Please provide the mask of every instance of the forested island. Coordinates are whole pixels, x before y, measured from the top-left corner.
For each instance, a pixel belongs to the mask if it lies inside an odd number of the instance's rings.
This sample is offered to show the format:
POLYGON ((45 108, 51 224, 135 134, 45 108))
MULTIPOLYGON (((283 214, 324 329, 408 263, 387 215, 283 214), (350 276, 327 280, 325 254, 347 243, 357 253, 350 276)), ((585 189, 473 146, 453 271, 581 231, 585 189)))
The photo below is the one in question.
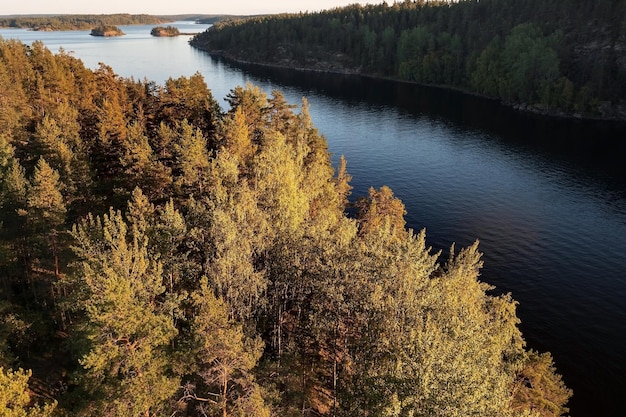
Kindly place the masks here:
POLYGON ((125 33, 120 29, 116 26, 99 26, 91 30, 90 35, 95 36, 108 37, 123 36, 125 33))
POLYGON ((0 17, 0 27, 24 28, 41 31, 89 30, 95 27, 121 25, 146 24, 161 24, 168 20, 160 17, 142 14, 138 15, 124 14, 112 14, 110 15, 71 15, 49 16, 40 16, 0 17))
POLYGON ((497 99, 523 110, 555 115, 626 120, 626 2, 618 0, 525 0, 461 0, 457 2, 417 0, 362 6, 358 4, 315 13, 264 16, 220 22, 191 41, 191 45, 236 61, 312 70, 362 74, 452 88, 497 99))
POLYGON ((161 26, 154 27, 151 31, 151 35, 153 36, 162 37, 170 37, 177 36, 181 34, 179 30, 175 27, 169 25, 165 27, 161 26))
POLYGON ((93 71, 68 53, 52 54, 40 41, 27 46, 18 41, 0 39, 0 333, 0 414, 40 416, 391 416, 436 416, 551 417, 564 415, 570 393, 556 371, 550 354, 526 348, 511 295, 496 293, 478 278, 482 264, 478 243, 460 250, 452 246, 445 258, 426 245, 425 232, 406 229, 404 205, 388 187, 372 188, 367 196, 353 198, 345 159, 333 168, 325 139, 313 125, 305 99, 299 107, 288 103, 277 90, 269 96, 253 85, 235 87, 228 96, 229 109, 222 112, 201 75, 169 79, 164 85, 119 77, 106 64, 93 71))

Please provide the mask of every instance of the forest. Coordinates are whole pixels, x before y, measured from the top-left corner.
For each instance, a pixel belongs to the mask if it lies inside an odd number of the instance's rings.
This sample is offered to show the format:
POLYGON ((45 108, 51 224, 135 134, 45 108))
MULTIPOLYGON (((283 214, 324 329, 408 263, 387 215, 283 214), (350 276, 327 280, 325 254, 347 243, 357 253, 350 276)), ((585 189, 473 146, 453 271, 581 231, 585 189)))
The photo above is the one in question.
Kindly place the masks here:
POLYGON ((48 16, 29 16, 7 17, 0 17, 0 27, 23 28, 42 31, 89 30, 96 27, 122 25, 145 24, 159 24, 168 21, 160 17, 145 15, 117 14, 111 15, 70 15, 48 16))
POLYGON ((362 6, 357 4, 320 12, 264 16, 219 22, 191 41, 192 46, 235 60, 296 68, 365 74, 457 89, 493 98, 519 109, 555 115, 626 120, 626 2, 622 0, 461 0, 457 2, 439 1, 407 1, 362 6))
POLYGON ((93 71, 68 53, 53 54, 39 41, 30 45, 0 38, 0 416, 434 416, 552 417, 567 414, 567 401, 572 394, 556 370, 551 355, 528 348, 519 329, 515 300, 479 280, 482 263, 478 243, 443 254, 427 246, 425 232, 406 229, 404 204, 384 185, 359 198, 351 196, 350 177, 344 157, 333 167, 325 138, 313 125, 305 98, 300 105, 289 104, 278 90, 268 95, 252 85, 234 87, 227 98, 229 109, 220 108, 201 74, 167 80, 163 85, 119 77, 105 63, 93 71))

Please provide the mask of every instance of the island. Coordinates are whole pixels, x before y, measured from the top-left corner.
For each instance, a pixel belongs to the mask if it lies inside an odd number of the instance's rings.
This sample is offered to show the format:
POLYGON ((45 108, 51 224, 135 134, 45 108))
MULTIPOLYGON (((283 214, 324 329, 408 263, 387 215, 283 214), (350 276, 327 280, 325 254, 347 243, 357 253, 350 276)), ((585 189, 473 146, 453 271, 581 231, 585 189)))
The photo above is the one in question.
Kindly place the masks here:
POLYGON ((95 36, 109 37, 120 36, 126 34, 116 26, 110 25, 102 25, 92 29, 90 35, 95 36))
POLYGON ((162 37, 172 37, 177 36, 181 34, 179 30, 176 27, 169 25, 165 27, 161 26, 154 27, 151 31, 151 35, 153 36, 162 37))

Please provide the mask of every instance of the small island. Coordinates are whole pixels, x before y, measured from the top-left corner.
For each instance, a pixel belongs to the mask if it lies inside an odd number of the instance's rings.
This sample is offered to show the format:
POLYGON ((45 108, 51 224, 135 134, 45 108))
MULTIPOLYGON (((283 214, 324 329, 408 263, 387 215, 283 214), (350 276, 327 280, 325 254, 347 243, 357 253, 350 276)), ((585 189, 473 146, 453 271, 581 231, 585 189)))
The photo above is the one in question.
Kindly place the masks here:
POLYGON ((151 34, 152 36, 163 37, 172 37, 177 36, 181 34, 177 27, 171 26, 168 25, 167 27, 159 26, 155 27, 151 30, 151 34))
POLYGON ((118 27, 111 25, 102 25, 92 29, 90 35, 95 36, 109 37, 120 36, 124 35, 125 33, 121 31, 118 27))

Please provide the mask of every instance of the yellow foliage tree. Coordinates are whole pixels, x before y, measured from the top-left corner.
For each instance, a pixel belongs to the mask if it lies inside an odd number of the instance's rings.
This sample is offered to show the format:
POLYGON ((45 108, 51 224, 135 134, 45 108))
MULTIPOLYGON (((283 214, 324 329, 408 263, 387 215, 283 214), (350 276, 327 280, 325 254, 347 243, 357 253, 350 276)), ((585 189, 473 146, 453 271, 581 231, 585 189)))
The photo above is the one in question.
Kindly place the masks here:
POLYGON ((42 406, 33 404, 32 398, 29 393, 28 382, 32 374, 31 371, 25 371, 21 369, 14 371, 10 369, 5 370, 0 366, 0 415, 4 417, 51 417, 56 407, 56 402, 49 403, 42 406))

